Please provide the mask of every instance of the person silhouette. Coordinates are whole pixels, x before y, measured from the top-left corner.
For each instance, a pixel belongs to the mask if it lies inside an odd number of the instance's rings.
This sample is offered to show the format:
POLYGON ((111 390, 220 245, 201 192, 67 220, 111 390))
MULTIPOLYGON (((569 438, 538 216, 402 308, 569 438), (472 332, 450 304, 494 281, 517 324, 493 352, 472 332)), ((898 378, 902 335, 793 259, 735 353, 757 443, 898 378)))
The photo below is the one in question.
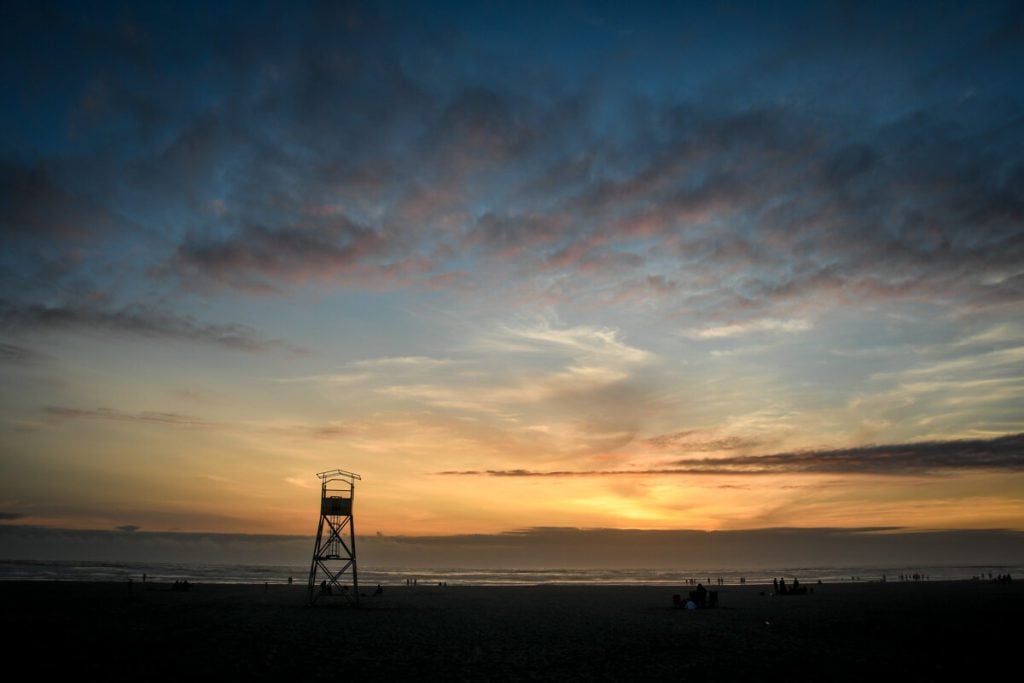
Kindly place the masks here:
POLYGON ((705 587, 699 582, 696 589, 694 592, 693 591, 696 604, 700 607, 705 607, 706 603, 707 595, 707 591, 705 587))

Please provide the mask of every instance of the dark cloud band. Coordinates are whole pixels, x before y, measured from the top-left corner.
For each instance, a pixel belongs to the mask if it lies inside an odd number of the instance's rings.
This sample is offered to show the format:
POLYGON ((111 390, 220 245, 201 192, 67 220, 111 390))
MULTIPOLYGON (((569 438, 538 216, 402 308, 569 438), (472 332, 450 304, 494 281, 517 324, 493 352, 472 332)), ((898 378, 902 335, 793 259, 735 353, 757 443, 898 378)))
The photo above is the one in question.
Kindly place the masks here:
POLYGON ((749 456, 683 459, 675 461, 668 467, 639 469, 538 471, 525 469, 445 471, 438 474, 458 476, 529 477, 675 475, 740 475, 819 474, 912 475, 946 471, 985 470, 1024 471, 1024 433, 985 440, 936 441, 818 451, 801 451, 749 456))
POLYGON ((57 329, 73 329, 127 333, 148 337, 158 337, 211 343, 228 349, 252 352, 275 350, 297 351, 297 348, 281 340, 267 339, 251 328, 236 324, 208 324, 147 305, 137 304, 111 310, 73 304, 53 306, 14 303, 0 300, 0 330, 16 332, 24 330, 57 329))

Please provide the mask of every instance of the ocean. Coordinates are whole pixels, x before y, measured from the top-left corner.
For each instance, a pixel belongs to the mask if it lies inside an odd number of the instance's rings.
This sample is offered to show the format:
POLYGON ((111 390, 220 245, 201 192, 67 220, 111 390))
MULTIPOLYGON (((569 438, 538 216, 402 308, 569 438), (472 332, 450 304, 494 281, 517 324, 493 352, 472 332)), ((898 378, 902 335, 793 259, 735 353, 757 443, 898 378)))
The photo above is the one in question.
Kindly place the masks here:
MULTIPOLYGON (((787 567, 748 569, 590 569, 568 568, 520 569, 442 568, 399 568, 359 567, 359 583, 369 587, 379 583, 385 586, 403 585, 410 579, 423 586, 436 584, 484 586, 553 585, 684 585, 691 581, 727 585, 770 585, 773 577, 799 578, 801 582, 899 581, 917 574, 921 581, 985 579, 1003 574, 1024 578, 1024 566, 978 565, 974 566, 933 566, 787 567)), ((187 580, 193 583, 286 585, 291 578, 296 585, 308 581, 309 565, 219 564, 151 562, 0 560, 0 581, 141 581, 145 574, 147 581, 166 582, 187 580)))

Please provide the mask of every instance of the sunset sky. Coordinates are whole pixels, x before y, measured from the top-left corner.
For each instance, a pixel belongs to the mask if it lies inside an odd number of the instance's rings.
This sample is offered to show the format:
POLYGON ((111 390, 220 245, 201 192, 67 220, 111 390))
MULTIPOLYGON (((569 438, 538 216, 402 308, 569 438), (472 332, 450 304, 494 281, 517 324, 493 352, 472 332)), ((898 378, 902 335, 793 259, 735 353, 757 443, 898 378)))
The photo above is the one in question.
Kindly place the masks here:
POLYGON ((315 532, 319 471, 339 467, 362 474, 355 507, 360 534, 437 535, 552 527, 731 530, 777 527, 884 527, 1024 530, 1024 7, 1010 3, 817 3, 594 3, 583 2, 345 3, 269 5, 261 3, 15 3, 4 12, 0 141, 0 523, 81 529, 296 534, 315 532))

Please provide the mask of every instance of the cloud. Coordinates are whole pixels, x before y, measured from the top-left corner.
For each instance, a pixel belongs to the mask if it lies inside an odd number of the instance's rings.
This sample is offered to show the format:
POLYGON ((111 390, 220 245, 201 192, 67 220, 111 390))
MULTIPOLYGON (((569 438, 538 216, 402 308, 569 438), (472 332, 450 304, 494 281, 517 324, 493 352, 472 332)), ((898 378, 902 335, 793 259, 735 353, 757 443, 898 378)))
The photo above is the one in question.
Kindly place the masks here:
POLYGON ((343 371, 322 374, 276 379, 282 383, 315 383, 327 385, 348 385, 380 381, 395 382, 397 378, 430 376, 447 370, 457 365, 471 365, 472 361, 460 361, 422 356, 398 356, 366 359, 345 363, 343 371))
POLYGON ((482 336, 477 343, 477 347, 483 350, 528 353, 560 353, 584 361, 599 361, 604 364, 625 365, 642 363, 653 358, 648 351, 627 345, 620 337, 620 332, 614 329, 588 325, 562 326, 551 320, 542 319, 532 324, 506 325, 492 333, 482 336))
MULTIPOLYGON (((716 113, 689 106, 658 152, 640 146, 630 149, 631 170, 612 181, 594 181, 592 189, 576 197, 573 209, 594 219, 561 235, 572 240, 573 258, 561 261, 566 269, 580 271, 587 257, 616 245, 654 240, 662 249, 646 252, 645 267, 665 271, 682 286, 671 298, 724 323, 689 331, 698 338, 723 337, 763 330, 800 331, 811 322, 794 314, 809 315, 815 302, 855 303, 893 299, 988 302, 1019 298, 1019 290, 1010 279, 979 278, 980 273, 1019 272, 999 248, 1020 256, 1017 240, 1021 200, 1019 190, 1003 176, 982 171, 985 182, 978 182, 975 150, 958 143, 941 150, 937 141, 911 155, 897 156, 904 138, 880 140, 852 151, 842 148, 837 131, 817 119, 784 107, 741 113, 716 113), (999 204, 981 232, 966 209, 999 204), (964 196, 952 206, 934 191, 939 184, 955 186, 964 196), (774 310, 780 314, 767 319, 763 313, 774 310), (889 189, 898 183, 900 195, 889 189)), ((936 127, 937 139, 948 139, 951 131, 936 127)))
POLYGON ((110 229, 115 223, 114 217, 97 201, 75 196, 61 187, 46 168, 41 166, 28 167, 0 160, 0 194, 4 199, 0 204, 0 235, 6 240, 16 235, 19 239, 32 240, 44 239, 81 241, 95 236, 110 229))
POLYGON ((23 518, 26 516, 20 513, 10 512, 0 512, 0 521, 11 521, 23 518))
POLYGON ((352 384, 365 381, 374 377, 375 375, 369 372, 352 372, 350 373, 335 373, 287 378, 280 378, 274 381, 285 383, 312 382, 328 384, 352 384))
POLYGON ((525 477, 694 475, 858 474, 867 475, 918 475, 955 471, 982 470, 1015 472, 1024 470, 1024 433, 989 439, 920 442, 818 451, 802 451, 764 455, 705 458, 691 458, 675 461, 666 467, 611 470, 568 470, 538 471, 525 469, 444 471, 437 474, 459 476, 525 477))
POLYGON ((115 530, 127 533, 133 533, 138 531, 142 528, 140 526, 131 524, 116 526, 115 530))
POLYGON ((659 449, 669 449, 684 452, 708 452, 728 450, 750 449, 762 444, 759 440, 736 436, 722 436, 716 433, 702 430, 686 430, 678 432, 654 436, 644 439, 644 443, 659 449))
POLYGON ((423 356, 401 356, 399 357, 388 357, 362 360, 351 363, 352 366, 361 368, 401 369, 419 370, 424 369, 433 369, 452 365, 454 360, 434 358, 423 356))
POLYGON ((130 413, 105 408, 91 409, 82 409, 59 406, 43 406, 44 413, 52 417, 62 419, 93 419, 123 422, 134 422, 184 427, 214 427, 215 423, 196 417, 182 414, 145 411, 130 413))
POLYGON ((687 330, 683 333, 689 337, 696 339, 715 339, 745 335, 760 332, 779 332, 788 333, 803 332, 811 329, 812 325, 806 320, 790 319, 786 320, 766 319, 759 319, 742 323, 724 324, 710 327, 687 330))
MULTIPOLYGON (((354 433, 352 429, 347 426, 332 424, 314 427, 309 429, 309 433, 315 438, 320 439, 332 439, 350 436, 354 433)), ((291 483, 295 483, 291 480, 285 479, 291 483)))
POLYGON ((85 330, 132 334, 144 337, 159 337, 208 343, 232 350, 251 352, 278 350, 299 351, 296 347, 284 341, 265 338, 252 328, 243 325, 202 323, 189 316, 182 316, 151 305, 136 303, 117 309, 106 309, 84 304, 48 305, 15 302, 0 300, 0 329, 12 332, 28 330, 85 330))
POLYGON ((16 345, 4 343, 0 343, 0 362, 9 363, 17 365, 31 365, 36 363, 44 357, 42 354, 27 348, 16 345))
POLYGON ((511 214, 499 215, 490 211, 477 219, 473 228, 465 239, 466 246, 482 247, 496 259, 511 259, 520 256, 524 253, 560 243, 566 235, 566 229, 571 227, 571 222, 561 215, 535 214, 511 214))
POLYGON ((860 474, 913 474, 960 470, 1024 470, 1024 433, 989 439, 933 441, 818 451, 805 451, 756 456, 680 460, 673 464, 683 467, 699 466, 722 469, 727 472, 741 473, 748 468, 755 473, 837 473, 860 474))
POLYGON ((1024 347, 1020 338, 999 339, 967 334, 967 338, 975 337, 979 340, 966 349, 962 341, 955 338, 946 343, 927 344, 901 352, 890 351, 884 360, 868 361, 878 369, 859 391, 849 393, 845 399, 846 406, 863 420, 915 426, 920 432, 919 438, 940 438, 957 433, 983 436, 1021 431, 1021 400, 1024 395, 1024 378, 1022 374, 1024 347))
POLYGON ((396 243, 399 239, 356 224, 340 216, 333 216, 319 224, 272 228, 259 225, 251 225, 223 239, 194 236, 180 246, 163 270, 173 272, 186 283, 196 279, 202 282, 210 281, 255 292, 274 291, 286 283, 312 281, 369 287, 396 286, 424 279, 435 267, 429 258, 418 256, 401 256, 396 243))
MULTIPOLYGON (((332 288, 434 288, 487 300, 629 307, 637 301, 681 323, 694 339, 719 339, 760 332, 801 332, 838 304, 861 307, 887 301, 931 301, 956 309, 1019 303, 1024 297, 1020 229, 1024 198, 1024 167, 1020 165, 1019 103, 996 86, 970 106, 946 107, 950 93, 890 111, 890 98, 866 93, 865 114, 850 114, 846 43, 831 35, 795 43, 770 38, 725 61, 710 59, 702 85, 656 88, 658 69, 638 59, 677 47, 597 30, 603 48, 569 69, 546 57, 541 40, 535 63, 427 10, 407 18, 368 5, 357 9, 306 7, 273 19, 255 14, 174 18, 140 10, 132 21, 147 28, 126 35, 112 9, 90 23, 69 17, 56 28, 42 12, 27 12, 10 38, 26 112, 50 112, 57 101, 83 145, 77 163, 54 158, 33 166, 8 162, 0 170, 9 199, 0 214, 14 243, 38 247, 38 234, 53 237, 47 248, 78 246, 68 229, 101 236, 117 216, 152 216, 135 233, 152 277, 199 289, 281 294, 311 282, 332 288), (36 35, 58 35, 76 57, 32 47, 36 35), (196 50, 182 56, 171 27, 188 28, 196 50), (786 78, 812 62, 834 77, 786 78), (636 55, 609 73, 603 50, 636 55), (818 57, 796 59, 791 44, 801 44, 818 57)), ((947 37, 935 24, 926 43, 946 45, 948 62, 1004 68, 1010 47, 997 54, 947 37)), ((885 69, 884 92, 911 92, 914 78, 934 70, 933 53, 914 45, 899 69, 885 69)), ((117 244, 81 252, 75 274, 96 272, 117 244)), ((857 44, 858 62, 878 66, 878 53, 857 44)))
POLYGON ((419 404, 431 408, 434 414, 461 415, 467 419, 485 421, 472 431, 490 430, 511 448, 536 455, 575 452, 592 452, 621 447, 633 439, 642 421, 654 410, 659 397, 656 355, 625 342, 617 330, 599 326, 566 326, 550 318, 528 323, 489 326, 482 332, 468 334, 465 343, 456 349, 457 359, 439 365, 433 358, 374 365, 373 393, 393 400, 392 405, 419 404))

